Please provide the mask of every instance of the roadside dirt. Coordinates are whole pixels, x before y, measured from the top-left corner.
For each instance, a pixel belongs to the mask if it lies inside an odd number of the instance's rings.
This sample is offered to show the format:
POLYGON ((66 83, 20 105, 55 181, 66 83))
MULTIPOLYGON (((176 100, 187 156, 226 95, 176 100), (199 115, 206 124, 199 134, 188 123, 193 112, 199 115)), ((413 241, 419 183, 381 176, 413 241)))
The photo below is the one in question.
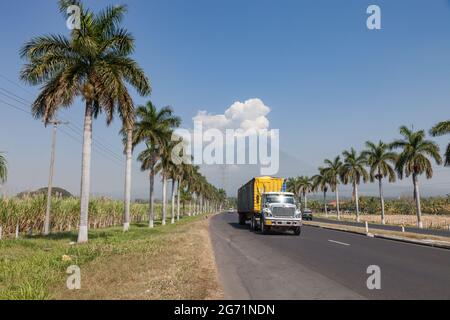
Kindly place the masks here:
POLYGON ((136 251, 99 258, 84 266, 81 271, 81 290, 71 291, 62 286, 53 290, 53 298, 58 299, 123 299, 127 300, 180 299, 186 300, 199 299, 223 299, 223 293, 219 281, 209 231, 209 219, 205 218, 201 220, 177 226, 170 232, 159 234, 147 239, 148 246, 144 243, 136 243, 136 251))

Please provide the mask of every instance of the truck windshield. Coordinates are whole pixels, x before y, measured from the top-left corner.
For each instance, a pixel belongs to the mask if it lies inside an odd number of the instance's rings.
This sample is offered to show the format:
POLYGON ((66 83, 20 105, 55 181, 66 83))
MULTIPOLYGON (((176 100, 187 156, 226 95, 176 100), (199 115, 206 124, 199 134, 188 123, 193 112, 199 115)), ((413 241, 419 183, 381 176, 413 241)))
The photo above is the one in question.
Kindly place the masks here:
POLYGON ((295 201, 293 197, 291 196, 270 195, 267 195, 265 201, 267 203, 282 203, 291 204, 295 204, 295 201))

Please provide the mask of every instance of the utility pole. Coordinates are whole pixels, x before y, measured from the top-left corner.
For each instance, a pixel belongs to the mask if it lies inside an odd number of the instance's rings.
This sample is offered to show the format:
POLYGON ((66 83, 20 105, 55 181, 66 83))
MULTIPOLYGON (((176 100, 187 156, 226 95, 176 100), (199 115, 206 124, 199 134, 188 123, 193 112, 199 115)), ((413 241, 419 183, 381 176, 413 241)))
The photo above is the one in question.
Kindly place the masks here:
POLYGON ((55 154, 56 140, 57 127, 61 124, 68 124, 68 122, 64 122, 56 120, 49 121, 50 124, 53 124, 52 135, 51 155, 49 175, 48 187, 46 212, 44 224, 44 235, 48 235, 50 232, 50 217, 51 203, 52 187, 54 171, 55 154))

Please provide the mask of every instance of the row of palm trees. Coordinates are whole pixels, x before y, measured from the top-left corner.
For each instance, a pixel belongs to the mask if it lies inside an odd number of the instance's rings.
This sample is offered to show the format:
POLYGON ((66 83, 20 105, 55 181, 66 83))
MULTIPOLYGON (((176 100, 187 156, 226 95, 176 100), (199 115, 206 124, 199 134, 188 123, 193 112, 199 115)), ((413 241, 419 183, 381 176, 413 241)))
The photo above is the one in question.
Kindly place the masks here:
MULTIPOLYGON (((80 207, 80 222, 78 236, 78 243, 88 242, 88 226, 92 133, 92 123, 101 113, 105 114, 108 126, 113 120, 114 116, 118 114, 122 122, 126 159, 124 231, 128 230, 130 222, 131 180, 132 153, 135 145, 145 142, 147 149, 138 156, 142 164, 142 169, 150 171, 150 226, 153 226, 153 185, 155 174, 161 172, 163 179, 163 197, 166 197, 167 181, 172 180, 173 186, 177 185, 178 190, 184 187, 190 188, 200 202, 200 209, 204 211, 205 205, 218 198, 219 191, 209 185, 196 168, 186 166, 181 170, 170 165, 170 149, 169 136, 171 129, 179 124, 180 120, 174 116, 168 107, 157 112, 151 103, 144 107, 135 108, 128 88, 132 88, 141 96, 148 96, 151 92, 150 82, 143 70, 131 56, 135 48, 135 38, 120 25, 126 12, 126 7, 122 5, 110 6, 96 13, 85 7, 80 0, 59 0, 60 11, 65 14, 69 6, 76 5, 80 8, 80 15, 81 28, 72 30, 69 37, 54 34, 36 37, 25 44, 21 51, 21 57, 27 61, 21 72, 21 79, 28 84, 41 86, 40 92, 32 106, 32 113, 35 118, 43 120, 46 125, 55 118, 58 110, 72 106, 77 98, 81 98, 84 103, 84 118, 80 207)), ((163 223, 165 223, 166 201, 163 201, 163 223)), ((172 201, 176 191, 172 191, 172 201)))
MULTIPOLYGON (((360 221, 359 192, 359 185, 363 182, 378 182, 381 211, 381 222, 385 225, 385 212, 383 188, 383 179, 387 178, 389 182, 395 182, 397 178, 411 177, 413 185, 413 196, 416 204, 417 224, 422 229, 420 195, 418 177, 424 173, 427 179, 431 179, 433 175, 432 160, 438 165, 442 164, 439 146, 433 141, 426 139, 426 134, 424 130, 413 131, 402 125, 400 132, 402 138, 389 143, 380 142, 376 143, 366 141, 366 149, 359 153, 353 148, 342 153, 342 157, 338 156, 331 160, 327 158, 324 162, 325 166, 319 168, 319 173, 311 177, 304 176, 288 179, 287 184, 288 190, 295 193, 297 197, 304 199, 303 207, 307 209, 307 195, 312 192, 319 191, 323 192, 324 206, 324 212, 328 214, 326 195, 329 190, 335 193, 337 217, 340 218, 339 184, 352 185, 352 197, 355 203, 356 219, 360 221), (394 152, 399 149, 399 153, 394 152)), ((439 136, 450 133, 450 120, 439 123, 430 130, 431 136, 439 136)), ((444 156, 446 166, 450 166, 450 143, 444 156)))
POLYGON ((150 101, 144 106, 137 107, 136 114, 138 120, 134 126, 132 147, 145 142, 146 148, 138 155, 138 159, 141 163, 141 170, 149 172, 149 227, 154 227, 154 189, 155 175, 159 173, 162 178, 162 186, 163 190, 162 195, 162 224, 166 224, 167 210, 167 186, 169 181, 171 181, 171 223, 175 222, 175 207, 176 209, 176 219, 179 220, 180 214, 180 204, 183 193, 184 195, 184 201, 189 200, 190 204, 194 203, 194 212, 204 212, 210 210, 213 203, 215 208, 226 200, 225 190, 219 189, 208 183, 206 179, 199 171, 199 167, 184 163, 180 164, 175 164, 172 160, 172 153, 177 142, 172 141, 173 130, 180 125, 181 121, 178 117, 174 116, 173 111, 170 107, 165 107, 158 110, 150 101))

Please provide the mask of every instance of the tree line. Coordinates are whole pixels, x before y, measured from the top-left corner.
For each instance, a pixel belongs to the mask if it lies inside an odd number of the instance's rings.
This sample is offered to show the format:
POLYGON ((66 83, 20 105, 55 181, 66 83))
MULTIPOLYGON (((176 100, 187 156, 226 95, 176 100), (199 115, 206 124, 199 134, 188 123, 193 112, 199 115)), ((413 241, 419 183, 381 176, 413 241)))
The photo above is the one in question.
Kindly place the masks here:
MULTIPOLYGON (((287 189, 304 201, 303 207, 307 209, 307 197, 308 193, 319 191, 323 192, 323 199, 324 213, 328 212, 326 197, 329 190, 335 193, 337 218, 340 219, 339 184, 352 185, 352 198, 355 204, 356 220, 360 221, 359 190, 359 184, 369 182, 378 182, 382 224, 385 224, 385 203, 383 189, 383 181, 387 179, 392 184, 396 179, 411 178, 413 187, 413 196, 415 203, 418 227, 423 228, 421 216, 422 212, 418 177, 424 174, 427 179, 432 179, 433 173, 432 161, 439 165, 450 166, 450 144, 448 145, 443 160, 440 154, 440 147, 433 141, 427 139, 425 130, 412 130, 403 125, 400 129, 401 138, 389 143, 380 142, 376 143, 370 141, 366 142, 366 149, 358 153, 353 147, 332 159, 326 159, 323 166, 318 169, 319 173, 311 177, 303 176, 287 179, 287 189)), ((441 136, 450 133, 450 121, 443 121, 434 126, 429 132, 432 137, 441 136)))

